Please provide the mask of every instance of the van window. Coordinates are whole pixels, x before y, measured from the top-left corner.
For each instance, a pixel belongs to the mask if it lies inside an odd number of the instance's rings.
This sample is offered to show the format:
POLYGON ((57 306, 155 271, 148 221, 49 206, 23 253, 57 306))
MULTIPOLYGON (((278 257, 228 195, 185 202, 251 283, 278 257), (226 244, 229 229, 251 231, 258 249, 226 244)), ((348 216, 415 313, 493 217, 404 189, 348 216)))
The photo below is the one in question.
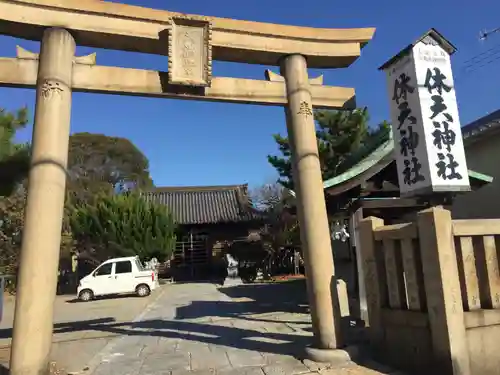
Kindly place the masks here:
POLYGON ((116 264, 115 269, 115 274, 119 274, 130 273, 132 272, 132 265, 130 261, 120 261, 115 263, 116 264))
POLYGON ((94 275, 97 276, 107 275, 111 275, 112 267, 112 263, 108 263, 101 266, 95 271, 94 275))

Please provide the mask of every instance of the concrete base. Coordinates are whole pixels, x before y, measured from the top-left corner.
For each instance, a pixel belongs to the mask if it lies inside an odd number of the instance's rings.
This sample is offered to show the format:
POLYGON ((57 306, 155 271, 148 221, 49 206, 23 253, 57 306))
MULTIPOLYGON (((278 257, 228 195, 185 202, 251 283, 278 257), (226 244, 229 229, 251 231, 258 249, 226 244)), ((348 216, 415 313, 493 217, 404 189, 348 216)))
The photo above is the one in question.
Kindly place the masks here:
POLYGON ((358 353, 358 348, 350 346, 342 349, 322 349, 311 347, 306 347, 305 350, 306 359, 316 362, 323 363, 328 363, 334 365, 341 365, 350 362, 357 357, 358 353))
POLYGON ((229 287, 242 285, 244 284, 241 278, 242 277, 236 276, 238 277, 226 277, 223 284, 223 287, 229 287))

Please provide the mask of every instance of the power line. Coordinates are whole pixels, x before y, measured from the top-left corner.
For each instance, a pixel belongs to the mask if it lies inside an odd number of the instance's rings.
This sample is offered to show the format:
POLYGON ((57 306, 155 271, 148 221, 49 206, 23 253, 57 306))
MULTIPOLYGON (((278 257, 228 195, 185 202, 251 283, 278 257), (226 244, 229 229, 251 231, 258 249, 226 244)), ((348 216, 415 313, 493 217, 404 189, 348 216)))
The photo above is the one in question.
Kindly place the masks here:
POLYGON ((488 59, 482 60, 481 63, 478 64, 474 66, 470 69, 466 69, 465 72, 466 73, 471 73, 476 71, 481 68, 497 61, 500 60, 500 53, 497 54, 488 59))
POLYGON ((470 59, 462 65, 461 70, 466 73, 469 73, 478 69, 483 66, 487 65, 490 63, 495 61, 500 58, 500 45, 498 45, 493 48, 487 53, 486 52, 478 55, 470 59))
POLYGON ((461 82, 480 70, 482 68, 493 63, 500 61, 500 51, 497 53, 489 56, 477 62, 477 63, 461 69, 460 68, 456 76, 455 83, 461 82))
MULTIPOLYGON (((463 63, 457 75, 457 81, 461 81, 465 78, 468 78, 470 74, 476 72, 481 68, 496 62, 500 59, 500 44, 497 44, 487 50, 476 55, 470 58, 463 63)), ((482 31, 479 38, 481 41, 485 41, 492 35, 496 33, 500 33, 500 27, 487 31, 482 31)))
POLYGON ((482 58, 492 54, 495 53, 500 48, 500 44, 498 44, 494 46, 485 51, 478 54, 464 61, 463 64, 465 66, 473 63, 482 58))

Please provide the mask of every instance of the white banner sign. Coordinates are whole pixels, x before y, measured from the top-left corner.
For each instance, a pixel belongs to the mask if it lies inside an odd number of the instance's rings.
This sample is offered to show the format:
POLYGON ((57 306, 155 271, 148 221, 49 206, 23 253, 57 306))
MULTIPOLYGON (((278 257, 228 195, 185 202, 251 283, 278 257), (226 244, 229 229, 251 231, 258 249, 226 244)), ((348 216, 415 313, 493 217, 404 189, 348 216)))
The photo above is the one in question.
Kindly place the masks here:
POLYGON ((451 66, 450 55, 431 34, 424 37, 407 50, 400 59, 382 68, 386 71, 389 91, 390 112, 395 144, 395 157, 397 165, 400 193, 405 196, 437 192, 458 191, 468 191, 470 187, 453 80, 451 66))

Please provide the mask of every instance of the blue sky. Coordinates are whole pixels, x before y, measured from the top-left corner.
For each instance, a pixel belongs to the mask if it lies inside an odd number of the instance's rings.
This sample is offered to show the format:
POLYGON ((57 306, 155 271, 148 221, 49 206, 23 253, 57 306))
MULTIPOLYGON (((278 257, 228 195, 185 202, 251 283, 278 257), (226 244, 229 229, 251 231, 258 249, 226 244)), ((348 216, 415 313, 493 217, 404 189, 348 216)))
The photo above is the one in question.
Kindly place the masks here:
MULTIPOLYGON (((389 118, 384 74, 376 70, 380 65, 433 26, 458 47, 458 51, 452 59, 461 121, 465 124, 499 108, 500 46, 500 33, 493 35, 485 43, 478 40, 479 30, 500 27, 500 2, 493 0, 474 1, 466 0, 429 0, 411 1, 377 0, 341 1, 311 0, 237 1, 221 0, 202 1, 198 0, 121 0, 125 3, 180 12, 295 25, 338 28, 377 27, 373 41, 366 46, 360 59, 349 68, 335 71, 324 71, 325 84, 356 88, 358 106, 368 106, 373 124, 389 118)), ((175 186, 234 184, 247 183, 253 186, 276 180, 276 173, 267 162, 266 155, 278 152, 271 134, 285 132, 283 108, 231 104, 86 94, 74 94, 72 113, 72 132, 93 132, 129 138, 149 157, 152 177, 157 186, 175 186)), ((117 51, 97 50, 97 61, 101 65, 167 70, 167 58, 117 51)), ((215 63, 213 75, 220 76, 263 79, 266 67, 245 64, 215 63)), ((15 109, 27 105, 33 115, 34 105, 34 91, 28 90, 0 88, 0 107, 15 109)), ((37 43, 0 36, 0 48, 3 57, 14 57, 16 43, 35 52, 40 47, 37 43)), ((21 142, 31 139, 31 128, 18 135, 21 142)), ((77 54, 85 54, 96 50, 78 47, 77 54)))

